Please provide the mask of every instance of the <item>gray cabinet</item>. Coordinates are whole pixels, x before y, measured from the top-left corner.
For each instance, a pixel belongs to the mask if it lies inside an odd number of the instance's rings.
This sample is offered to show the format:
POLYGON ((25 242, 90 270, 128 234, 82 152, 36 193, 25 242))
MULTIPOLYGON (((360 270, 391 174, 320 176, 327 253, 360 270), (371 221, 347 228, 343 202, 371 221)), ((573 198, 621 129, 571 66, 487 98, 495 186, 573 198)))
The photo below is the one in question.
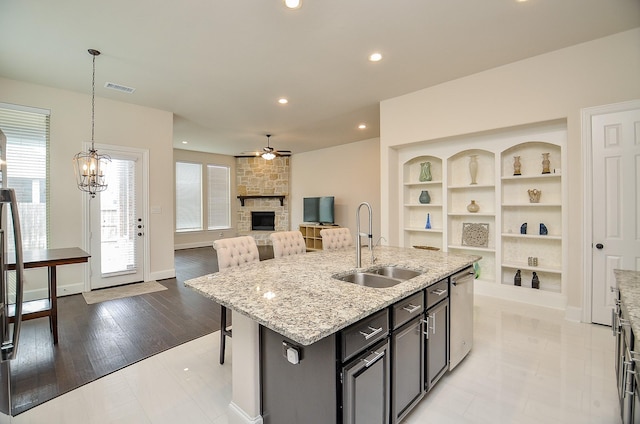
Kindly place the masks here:
POLYGON ((340 332, 342 368, 340 372, 340 381, 342 385, 342 412, 343 424, 388 424, 390 417, 390 361, 388 337, 389 333, 389 311, 385 309, 348 327, 340 332))
POLYGON ((384 341, 366 350, 359 356, 347 363, 342 370, 343 386, 343 424, 389 424, 390 406, 390 356, 388 350, 389 346, 387 338, 384 341))
POLYGON ((356 323, 309 346, 303 346, 265 327, 260 328, 261 386, 261 409, 264 424, 296 424, 301 422, 315 424, 395 424, 400 422, 447 371, 449 366, 449 279, 447 278, 384 309, 356 323))
POLYGON ((264 424, 289 424, 300 423, 319 424, 338 423, 336 375, 336 337, 329 336, 309 346, 300 346, 289 339, 265 327, 260 327, 262 415, 264 424), (287 347, 298 350, 300 359, 297 364, 291 363, 287 357, 287 347))
POLYGON ((392 402, 392 423, 398 423, 424 395, 424 346, 422 338, 422 317, 424 310, 424 293, 422 291, 393 306, 393 329, 391 334, 392 382, 391 386, 392 402))
POLYGON ((617 291, 616 302, 616 306, 612 314, 612 329, 616 339, 616 346, 615 367, 618 393, 620 401, 622 424, 640 424, 640 386, 639 381, 640 375, 640 368, 636 366, 640 362, 640 358, 636 352, 635 342, 635 338, 629 322, 628 315, 625 305, 620 300, 619 294, 617 291))
POLYGON ((448 278, 426 289, 427 309, 425 314, 424 325, 425 376, 424 380, 425 390, 429 391, 446 372, 449 365, 449 315, 448 278))

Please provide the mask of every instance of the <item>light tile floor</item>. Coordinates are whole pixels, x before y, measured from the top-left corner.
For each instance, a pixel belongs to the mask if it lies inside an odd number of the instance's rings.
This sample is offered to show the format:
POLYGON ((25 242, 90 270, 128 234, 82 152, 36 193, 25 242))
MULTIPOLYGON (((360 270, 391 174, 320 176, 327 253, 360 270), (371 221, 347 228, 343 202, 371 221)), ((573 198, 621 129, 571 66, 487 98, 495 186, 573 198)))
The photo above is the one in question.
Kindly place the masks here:
MULTIPOLYGON (((403 422, 407 424, 437 423, 442 424, 495 423, 524 424, 605 424, 620 423, 614 372, 614 340, 609 327, 568 322, 561 311, 476 296, 475 303, 474 345, 471 354, 452 372, 445 376, 403 422)), ((228 424, 227 411, 231 396, 230 359, 222 367, 217 362, 219 334, 214 333, 157 355, 107 376, 14 417, 13 422, 19 424, 62 423, 66 424, 153 423, 228 424)), ((230 357, 232 341, 226 355, 230 357)))

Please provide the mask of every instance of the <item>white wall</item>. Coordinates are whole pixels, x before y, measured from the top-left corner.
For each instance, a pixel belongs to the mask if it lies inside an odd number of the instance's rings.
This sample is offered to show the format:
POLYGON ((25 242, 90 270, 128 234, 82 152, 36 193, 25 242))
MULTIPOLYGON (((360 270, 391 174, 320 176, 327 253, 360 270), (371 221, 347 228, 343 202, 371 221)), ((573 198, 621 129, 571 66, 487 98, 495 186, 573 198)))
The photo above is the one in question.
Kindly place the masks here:
MULTIPOLYGON (((380 157, 379 138, 367 140, 309 152, 296 154, 291 157, 291 217, 292 229, 296 229, 303 221, 303 197, 335 196, 335 223, 343 227, 348 227, 355 238, 356 228, 356 211, 359 204, 365 201, 371 204, 373 211, 373 231, 375 242, 380 235, 381 206, 380 201, 380 157)), ((367 211, 364 207, 361 211, 361 229, 367 229, 367 211)))
MULTIPOLYGON (((83 143, 91 139, 91 98, 89 94, 84 94, 0 78, 0 102, 23 105, 51 110, 50 129, 50 248, 56 248, 77 246, 89 250, 83 243, 83 203, 89 198, 77 189, 72 164, 72 156, 83 149, 83 143)), ((95 110, 95 143, 100 144, 135 147, 148 150, 150 154, 149 177, 150 182, 149 195, 150 206, 162 212, 150 215, 145 232, 149 238, 151 279, 169 278, 175 276, 173 249, 173 190, 166 189, 173 186, 173 151, 172 147, 173 115, 169 112, 96 97, 95 110)), ((84 284, 84 265, 68 265, 59 268, 58 273, 59 294, 76 293, 84 284)), ((27 280, 27 289, 34 290, 46 281, 46 272, 27 280)))
MULTIPOLYGON (((183 249, 208 246, 212 246, 214 240, 222 238, 233 237, 237 236, 236 226, 238 201, 236 198, 236 169, 235 171, 236 159, 232 156, 215 154, 191 151, 179 149, 173 150, 174 162, 179 161, 198 163, 205 165, 217 165, 230 167, 231 203, 231 228, 210 231, 206 230, 182 233, 175 233, 174 238, 175 249, 183 249)), ((175 191, 175 184, 172 185, 172 196, 175 191)), ((206 192, 206 186, 203 186, 203 192, 206 192)), ((175 221, 172 227, 175 230, 175 221)), ((175 213, 175 203, 174 205, 174 215, 175 213)))
MULTIPOLYGON (((535 57, 381 102, 381 204, 397 205, 398 170, 396 146, 509 127, 566 118, 568 127, 568 169, 563 169, 563 175, 568 178, 569 196, 567 208, 569 217, 569 248, 567 284, 568 310, 572 316, 581 316, 583 283, 583 244, 591 242, 583 238, 583 169, 582 156, 580 112, 582 108, 625 101, 640 98, 640 28, 535 57)), ((390 233, 398 228, 398 208, 384 208, 381 225, 383 235, 394 237, 390 233)))

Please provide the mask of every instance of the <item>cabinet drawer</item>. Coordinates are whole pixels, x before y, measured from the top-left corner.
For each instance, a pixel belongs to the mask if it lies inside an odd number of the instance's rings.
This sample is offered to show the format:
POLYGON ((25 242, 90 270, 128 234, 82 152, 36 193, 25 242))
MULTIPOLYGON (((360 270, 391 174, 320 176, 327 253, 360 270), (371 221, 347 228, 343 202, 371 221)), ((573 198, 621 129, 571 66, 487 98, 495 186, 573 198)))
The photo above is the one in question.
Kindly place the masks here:
POLYGON ((445 279, 431 286, 426 289, 426 308, 428 309, 440 301, 448 297, 449 294, 448 289, 448 279, 445 279))
POLYGON ((352 357, 365 348, 386 337, 389 332, 389 317, 388 310, 386 308, 348 327, 341 332, 342 349, 342 353, 341 357, 343 362, 352 357))
POLYGON ((420 315, 424 310, 424 295, 422 291, 417 293, 395 304, 392 310, 392 329, 396 329, 413 318, 420 315))

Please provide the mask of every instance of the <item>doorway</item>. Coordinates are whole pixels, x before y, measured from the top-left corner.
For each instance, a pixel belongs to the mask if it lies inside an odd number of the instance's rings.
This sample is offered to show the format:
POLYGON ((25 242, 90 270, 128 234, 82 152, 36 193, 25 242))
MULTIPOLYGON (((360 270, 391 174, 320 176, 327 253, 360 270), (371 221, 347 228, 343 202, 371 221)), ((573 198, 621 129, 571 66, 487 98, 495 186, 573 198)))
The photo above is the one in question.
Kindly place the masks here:
POLYGON ((640 100, 592 108, 583 110, 583 144, 586 156, 585 165, 585 272, 584 321, 607 325, 611 325, 611 313, 614 298, 611 288, 617 287, 613 269, 637 270, 640 265, 637 261, 640 244, 638 236, 640 229, 640 204, 637 200, 640 187, 640 100))
POLYGON ((89 200, 87 223, 91 256, 90 265, 90 290, 98 289, 148 280, 148 245, 145 235, 145 227, 147 220, 147 187, 148 151, 120 147, 106 146, 98 149, 112 158, 105 171, 108 179, 108 188, 89 200))

